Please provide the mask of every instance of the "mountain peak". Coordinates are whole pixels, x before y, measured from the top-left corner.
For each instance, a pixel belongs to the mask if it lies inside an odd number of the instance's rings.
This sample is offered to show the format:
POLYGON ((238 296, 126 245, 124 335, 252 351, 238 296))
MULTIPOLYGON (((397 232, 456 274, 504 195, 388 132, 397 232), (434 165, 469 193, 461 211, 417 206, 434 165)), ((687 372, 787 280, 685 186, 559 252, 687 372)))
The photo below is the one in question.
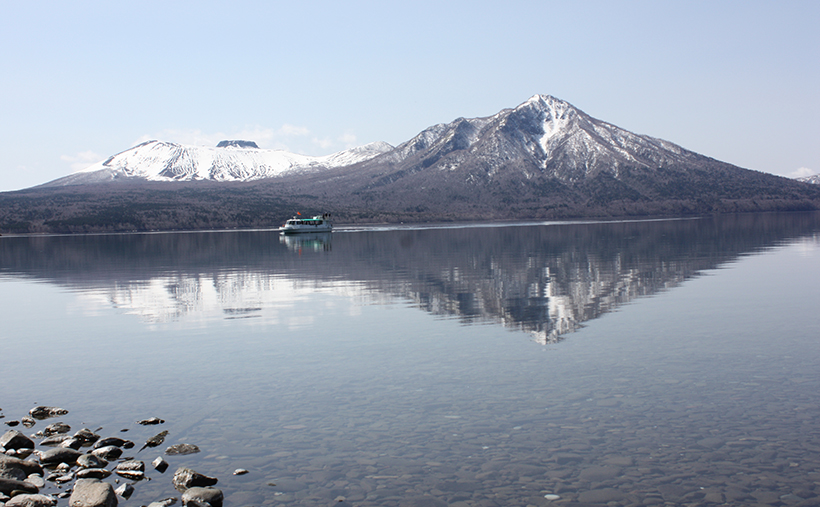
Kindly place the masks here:
POLYGON ((217 146, 219 148, 233 147, 234 148, 248 148, 259 149, 259 147, 254 141, 240 140, 223 140, 218 143, 217 146))

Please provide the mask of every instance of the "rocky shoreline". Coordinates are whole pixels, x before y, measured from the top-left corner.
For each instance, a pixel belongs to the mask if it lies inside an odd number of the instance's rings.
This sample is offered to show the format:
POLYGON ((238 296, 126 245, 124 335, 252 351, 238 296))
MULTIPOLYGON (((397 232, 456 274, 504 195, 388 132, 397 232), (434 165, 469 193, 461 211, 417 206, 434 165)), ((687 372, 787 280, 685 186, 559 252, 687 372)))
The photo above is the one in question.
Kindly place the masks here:
MULTIPOLYGON (((62 422, 54 422, 28 436, 16 427, 33 428, 38 422, 67 415, 69 410, 57 407, 37 406, 19 420, 3 421, 10 428, 0 438, 0 507, 52 507, 61 504, 65 498, 71 507, 116 507, 120 499, 129 500, 141 480, 147 479, 145 462, 127 455, 126 451, 135 448, 135 442, 116 436, 105 437, 87 428, 80 429, 71 434, 71 426, 62 422)), ((202 507, 222 507, 224 493, 215 486, 219 480, 185 467, 178 467, 170 481, 181 497, 172 496, 154 501, 147 507, 168 507, 180 501, 183 506, 202 507)), ((170 457, 196 453, 200 451, 195 444, 182 443, 168 446, 163 453, 170 457)), ((164 430, 147 439, 137 452, 162 445, 169 431, 164 430)), ((171 464, 161 455, 150 463, 150 468, 163 475, 171 464)), ((155 417, 136 421, 141 426, 163 425, 165 420, 155 417)), ((236 469, 235 476, 247 473, 245 469, 236 469)), ((0 419, 5 417, 0 408, 0 419)))

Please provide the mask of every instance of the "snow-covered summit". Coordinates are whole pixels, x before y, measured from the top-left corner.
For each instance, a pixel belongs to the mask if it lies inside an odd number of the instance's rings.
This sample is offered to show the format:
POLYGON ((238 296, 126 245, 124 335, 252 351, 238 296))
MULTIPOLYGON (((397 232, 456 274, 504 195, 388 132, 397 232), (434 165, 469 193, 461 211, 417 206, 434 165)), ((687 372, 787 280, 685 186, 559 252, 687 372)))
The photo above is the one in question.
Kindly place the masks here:
POLYGON ((605 171, 617 177, 622 167, 640 167, 654 169, 692 161, 697 155, 667 141, 633 133, 590 116, 567 102, 549 95, 535 95, 513 109, 505 109, 492 116, 472 119, 459 118, 448 124, 438 124, 427 129, 386 156, 391 162, 399 164, 412 163, 421 158, 424 167, 437 166, 454 170, 478 159, 491 178, 501 165, 510 166, 513 160, 519 161, 512 165, 523 168, 531 178, 534 174, 533 170, 564 181, 579 181, 605 171))
POLYGON ((350 165, 367 160, 392 149, 388 143, 376 142, 325 156, 316 157, 296 154, 280 150, 259 149, 253 141, 221 141, 217 147, 192 146, 154 140, 150 140, 124 151, 72 175, 50 182, 46 186, 59 186, 127 179, 142 179, 152 181, 191 181, 200 180, 223 181, 249 181, 280 176, 290 173, 313 171, 350 165))

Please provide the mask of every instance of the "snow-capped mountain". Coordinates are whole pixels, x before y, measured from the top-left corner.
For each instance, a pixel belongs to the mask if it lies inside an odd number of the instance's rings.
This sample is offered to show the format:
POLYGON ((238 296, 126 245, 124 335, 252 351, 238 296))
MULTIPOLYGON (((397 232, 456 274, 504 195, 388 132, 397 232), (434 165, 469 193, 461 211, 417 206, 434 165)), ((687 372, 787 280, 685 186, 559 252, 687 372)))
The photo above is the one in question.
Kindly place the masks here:
POLYGON ((98 232, 102 231, 266 227, 290 217, 295 209, 332 212, 339 223, 606 217, 673 216, 701 214, 820 209, 820 186, 742 168, 692 152, 668 141, 634 133, 592 117, 568 103, 549 95, 535 95, 520 105, 483 118, 461 119, 432 126, 395 148, 385 143, 374 143, 320 158, 258 148, 251 141, 226 141, 213 148, 185 146, 159 141, 146 142, 76 174, 16 194, 0 195, 0 231, 31 232, 98 232), (221 182, 251 182, 225 191, 221 182), (88 183, 135 182, 84 188, 88 183))
POLYGON ((436 166, 443 170, 453 170, 478 165, 483 169, 472 171, 472 177, 493 178, 502 166, 510 167, 513 163, 526 178, 539 176, 552 177, 565 182, 576 182, 606 172, 617 178, 622 167, 656 168, 703 161, 707 158, 664 140, 636 134, 591 117, 567 102, 548 95, 535 95, 514 109, 506 109, 490 117, 471 119, 460 118, 448 124, 440 124, 429 128, 391 152, 372 160, 373 163, 389 162, 399 166, 421 161, 424 167, 436 166))
POLYGON ((315 157, 296 154, 280 150, 259 149, 253 141, 222 141, 215 147, 190 146, 153 140, 138 145, 91 166, 82 171, 49 183, 48 186, 74 185, 132 178, 153 181, 188 181, 201 180, 224 181, 249 181, 280 176, 288 173, 313 171, 344 166, 367 160, 392 149, 388 143, 377 142, 325 156, 315 157))
POLYGON ((812 176, 797 178, 798 182, 799 181, 812 184, 820 185, 820 174, 817 174, 812 176))

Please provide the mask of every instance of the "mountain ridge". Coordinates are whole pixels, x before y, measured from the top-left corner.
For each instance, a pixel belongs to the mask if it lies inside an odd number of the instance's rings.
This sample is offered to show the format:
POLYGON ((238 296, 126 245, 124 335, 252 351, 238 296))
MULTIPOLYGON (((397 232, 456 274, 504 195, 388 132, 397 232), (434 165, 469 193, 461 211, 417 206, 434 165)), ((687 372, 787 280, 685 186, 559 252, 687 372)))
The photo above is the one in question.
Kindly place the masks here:
POLYGON ((215 147, 193 146, 155 140, 150 140, 123 151, 74 174, 45 183, 39 187, 49 187, 141 179, 152 181, 191 181, 202 180, 225 181, 250 181, 279 176, 292 172, 317 170, 350 165, 375 156, 393 148, 389 144, 381 142, 372 143, 324 156, 306 156, 279 150, 260 149, 254 141, 222 141, 215 147))
POLYGON ((593 117, 562 100, 548 95, 535 95, 519 105, 482 118, 462 118, 431 126, 398 146, 376 143, 319 158, 247 147, 191 148, 155 140, 113 156, 83 172, 26 190, 0 194, 0 231, 37 232, 91 232, 95 231, 275 227, 298 210, 304 212, 332 211, 337 221, 351 223, 670 216, 767 211, 800 211, 820 209, 820 186, 742 168, 693 152, 666 140, 636 134, 593 117))

